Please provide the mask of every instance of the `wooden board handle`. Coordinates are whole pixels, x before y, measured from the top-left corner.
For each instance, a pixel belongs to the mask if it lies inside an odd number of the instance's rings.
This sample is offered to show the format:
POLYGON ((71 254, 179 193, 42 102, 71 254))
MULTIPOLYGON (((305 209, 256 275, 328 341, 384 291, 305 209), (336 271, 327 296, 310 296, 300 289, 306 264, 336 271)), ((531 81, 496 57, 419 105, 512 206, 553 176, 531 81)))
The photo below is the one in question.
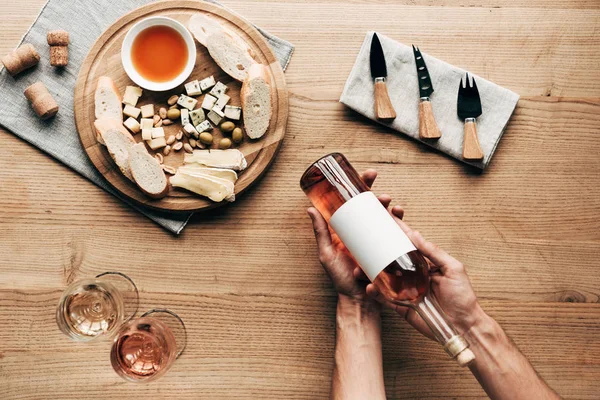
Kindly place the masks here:
POLYGON ((463 158, 466 160, 479 160, 483 159, 483 153, 478 140, 476 124, 473 120, 468 119, 465 120, 464 131, 463 154, 463 158))
POLYGON ((391 120, 396 118, 396 113, 392 105, 388 92, 385 80, 376 80, 374 84, 375 88, 375 112, 377 119, 387 120, 391 120))
POLYGON ((441 137, 441 133, 438 127, 434 117, 432 106, 431 102, 427 99, 422 99, 419 104, 419 137, 422 139, 437 139, 441 137))

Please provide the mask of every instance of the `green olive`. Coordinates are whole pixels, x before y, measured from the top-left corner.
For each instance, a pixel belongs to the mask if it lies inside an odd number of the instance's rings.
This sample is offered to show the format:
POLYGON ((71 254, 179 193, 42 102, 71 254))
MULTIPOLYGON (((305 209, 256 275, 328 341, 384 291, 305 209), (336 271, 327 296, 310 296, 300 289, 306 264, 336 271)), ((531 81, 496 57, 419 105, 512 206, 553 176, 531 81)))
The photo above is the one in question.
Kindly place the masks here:
POLYGON ((223 122, 220 127, 221 131, 227 133, 231 132, 234 130, 235 126, 234 122, 228 121, 227 122, 223 122))
POLYGON ((212 144, 213 140, 213 135, 207 132, 202 132, 199 136, 199 140, 204 144, 208 145, 212 144))
POLYGON ((179 118, 181 114, 180 110, 176 108, 172 108, 174 109, 170 109, 167 111, 167 115, 168 119, 175 120, 179 118))
POLYGON ((224 150, 230 148, 232 144, 232 141, 228 138, 224 138, 220 140, 219 144, 219 148, 224 150))
POLYGON ((234 143, 240 143, 243 139, 243 132, 241 128, 235 128, 232 133, 232 139, 234 143))

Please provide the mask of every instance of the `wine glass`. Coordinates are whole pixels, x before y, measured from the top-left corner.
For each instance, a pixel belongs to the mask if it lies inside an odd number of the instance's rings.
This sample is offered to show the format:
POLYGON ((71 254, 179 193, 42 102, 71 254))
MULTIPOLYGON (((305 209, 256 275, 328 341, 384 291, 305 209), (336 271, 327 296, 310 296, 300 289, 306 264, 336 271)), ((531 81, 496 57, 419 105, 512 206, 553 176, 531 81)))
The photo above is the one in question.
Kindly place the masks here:
POLYGON ((138 290, 134 282, 125 274, 118 272, 105 272, 90 279, 85 279, 74 282, 65 289, 59 302, 56 312, 56 319, 59 329, 73 340, 84 342, 90 341, 102 336, 111 336, 125 322, 132 318, 137 311, 139 302, 138 290))
POLYGON ((126 380, 134 382, 146 382, 156 379, 165 374, 185 349, 187 342, 187 334, 185 325, 178 315, 168 309, 154 309, 144 313, 141 317, 131 320, 122 326, 114 340, 110 356, 112 365, 117 374, 126 380))

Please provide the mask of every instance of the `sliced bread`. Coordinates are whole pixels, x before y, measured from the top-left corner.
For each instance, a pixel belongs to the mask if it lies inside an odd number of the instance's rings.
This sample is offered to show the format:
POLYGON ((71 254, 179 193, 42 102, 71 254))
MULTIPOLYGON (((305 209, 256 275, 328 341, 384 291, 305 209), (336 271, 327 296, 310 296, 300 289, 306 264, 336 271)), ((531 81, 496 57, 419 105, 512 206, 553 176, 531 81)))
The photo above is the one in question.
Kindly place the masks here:
POLYGON ((102 75, 98 80, 95 95, 95 115, 96 119, 112 119, 123 122, 122 103, 122 98, 118 89, 111 78, 102 75))
POLYGON ((156 199, 166 197, 168 190, 168 182, 164 172, 158 160, 149 154, 143 142, 132 146, 130 153, 129 162, 131 172, 136 183, 145 194, 156 199))
POLYGON ((247 71, 251 65, 256 63, 252 56, 252 51, 244 40, 232 31, 211 18, 201 14, 197 14, 192 17, 188 23, 188 28, 198 42, 205 46, 214 60, 219 66, 224 71, 233 78, 239 81, 243 81, 247 75, 247 71))
POLYGON ((99 119, 94 122, 97 136, 102 139, 101 143, 105 145, 109 153, 123 174, 129 179, 133 181, 133 176, 130 169, 129 162, 129 154, 132 147, 136 143, 131 135, 119 121, 112 119, 99 119))
POLYGON ((244 125, 247 135, 252 139, 256 139, 261 137, 267 132, 272 114, 270 76, 267 67, 261 64, 254 64, 249 68, 247 77, 244 81, 240 92, 244 125))

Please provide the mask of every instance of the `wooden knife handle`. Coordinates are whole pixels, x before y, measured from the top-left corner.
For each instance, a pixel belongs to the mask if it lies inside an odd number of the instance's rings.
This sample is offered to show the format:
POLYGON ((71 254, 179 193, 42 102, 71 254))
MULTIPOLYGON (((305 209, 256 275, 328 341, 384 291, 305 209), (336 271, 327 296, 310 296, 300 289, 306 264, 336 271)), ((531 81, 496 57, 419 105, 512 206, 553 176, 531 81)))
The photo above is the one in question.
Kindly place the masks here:
POLYGON ((419 104, 419 137, 422 139, 436 139, 440 138, 442 134, 439 129, 435 120, 433 112, 432 105, 429 98, 422 98, 419 104))
POLYGON ((374 83, 375 95, 375 114, 377 119, 386 120, 391 120, 396 118, 396 113, 390 100, 386 84, 384 78, 376 78, 374 83))
POLYGON ((463 153, 463 158, 466 160, 479 160, 483 159, 483 153, 478 140, 476 124, 474 118, 465 118, 464 130, 463 153))

